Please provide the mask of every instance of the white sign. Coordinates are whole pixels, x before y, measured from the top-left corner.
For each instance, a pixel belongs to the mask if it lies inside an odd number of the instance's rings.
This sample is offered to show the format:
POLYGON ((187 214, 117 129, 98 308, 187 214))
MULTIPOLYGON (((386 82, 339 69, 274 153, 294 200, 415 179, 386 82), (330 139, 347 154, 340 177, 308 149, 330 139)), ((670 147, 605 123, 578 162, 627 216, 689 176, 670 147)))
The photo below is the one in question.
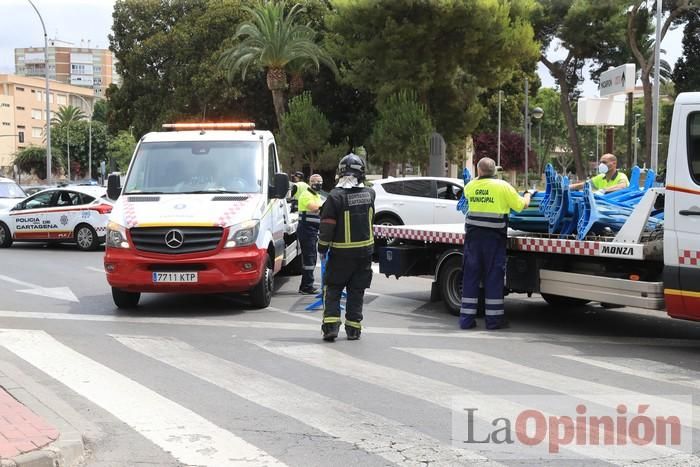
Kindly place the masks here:
POLYGON ((599 90, 600 97, 611 96, 633 92, 635 87, 636 75, 635 64, 626 64, 602 73, 600 77, 599 90))
POLYGON ((601 126, 599 125, 622 126, 625 124, 625 100, 616 100, 611 97, 609 98, 582 98, 578 100, 577 109, 577 124, 580 125, 601 126))

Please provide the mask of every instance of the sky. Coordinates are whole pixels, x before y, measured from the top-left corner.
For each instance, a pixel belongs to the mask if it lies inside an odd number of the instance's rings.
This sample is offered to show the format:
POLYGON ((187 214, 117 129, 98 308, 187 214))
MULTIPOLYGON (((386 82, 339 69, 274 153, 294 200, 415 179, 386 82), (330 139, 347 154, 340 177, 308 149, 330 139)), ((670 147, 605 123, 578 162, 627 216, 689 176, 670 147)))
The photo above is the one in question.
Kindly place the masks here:
MULTIPOLYGON (((84 41, 90 40, 92 47, 108 48, 108 35, 111 31, 113 0, 32 0, 44 19, 48 36, 73 43, 78 46, 84 41)), ((0 18, 0 73, 12 73, 14 69, 14 48, 34 46, 43 46, 43 31, 38 17, 27 0, 0 0, 2 7, 0 18)), ((682 38, 683 32, 682 27, 668 32, 662 43, 662 48, 666 50, 664 58, 673 66, 682 53, 682 38)), ((554 81, 545 67, 539 63, 538 72, 544 87, 554 87, 554 81)), ((582 88, 584 97, 597 96, 597 85, 587 79, 582 88)), ((566 52, 553 46, 548 52, 548 58, 553 59, 564 56, 566 52)))

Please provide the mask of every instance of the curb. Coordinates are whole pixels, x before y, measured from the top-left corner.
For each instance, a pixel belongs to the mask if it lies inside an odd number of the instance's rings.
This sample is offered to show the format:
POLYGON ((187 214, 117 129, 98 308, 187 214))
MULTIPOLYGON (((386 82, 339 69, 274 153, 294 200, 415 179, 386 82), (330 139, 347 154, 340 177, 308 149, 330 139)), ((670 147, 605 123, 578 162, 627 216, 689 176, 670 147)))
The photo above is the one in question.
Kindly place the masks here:
POLYGON ((0 361, 0 386, 14 398, 38 416, 42 417, 59 431, 59 436, 57 440, 35 450, 9 458, 0 459, 0 467, 74 467, 82 464, 85 457, 85 448, 82 435, 76 430, 71 422, 75 419, 68 405, 46 388, 41 386, 15 367, 5 362, 0 361))

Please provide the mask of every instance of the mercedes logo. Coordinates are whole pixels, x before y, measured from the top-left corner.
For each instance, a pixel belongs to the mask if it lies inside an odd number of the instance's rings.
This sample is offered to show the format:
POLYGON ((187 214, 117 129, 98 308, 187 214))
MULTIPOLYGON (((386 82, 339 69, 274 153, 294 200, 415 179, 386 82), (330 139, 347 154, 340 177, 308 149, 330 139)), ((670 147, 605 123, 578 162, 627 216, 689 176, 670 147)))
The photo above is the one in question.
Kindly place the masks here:
POLYGON ((179 230, 171 230, 166 233, 165 238, 165 242, 168 247, 172 249, 176 249, 182 246, 184 242, 184 237, 183 233, 179 230))

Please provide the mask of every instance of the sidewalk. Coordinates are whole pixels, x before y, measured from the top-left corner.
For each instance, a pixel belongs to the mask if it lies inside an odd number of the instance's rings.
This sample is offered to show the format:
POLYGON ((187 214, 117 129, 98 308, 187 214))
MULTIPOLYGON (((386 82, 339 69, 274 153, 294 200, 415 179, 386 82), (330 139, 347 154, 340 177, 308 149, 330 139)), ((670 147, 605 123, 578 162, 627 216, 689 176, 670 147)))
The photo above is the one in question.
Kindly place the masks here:
POLYGON ((83 459, 84 449, 82 438, 56 411, 55 406, 63 405, 35 383, 30 381, 16 369, 0 361, 0 467, 66 467, 80 465, 83 459))

